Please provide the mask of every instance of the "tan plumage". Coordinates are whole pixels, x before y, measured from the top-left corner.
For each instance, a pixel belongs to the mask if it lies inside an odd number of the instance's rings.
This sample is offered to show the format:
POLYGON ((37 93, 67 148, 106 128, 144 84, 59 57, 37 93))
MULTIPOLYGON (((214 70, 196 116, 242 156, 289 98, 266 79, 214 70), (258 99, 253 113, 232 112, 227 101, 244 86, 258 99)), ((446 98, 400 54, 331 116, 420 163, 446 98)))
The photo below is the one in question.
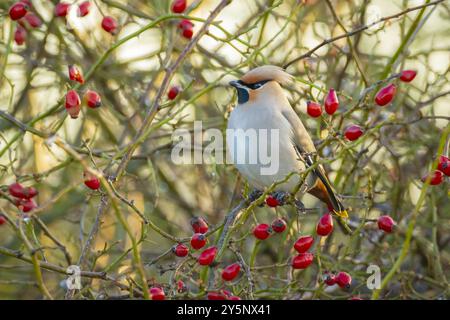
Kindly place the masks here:
MULTIPOLYGON (((245 130, 252 129, 279 129, 279 169, 274 175, 260 175, 264 163, 258 162, 254 164, 234 162, 237 168, 253 187, 260 189, 266 188, 274 182, 282 180, 291 172, 301 172, 314 163, 315 159, 316 149, 311 138, 299 117, 292 108, 281 86, 291 81, 292 76, 279 67, 268 65, 249 70, 239 81, 229 83, 238 90, 239 104, 232 110, 228 123, 228 129, 241 129, 245 130)), ((323 201, 338 214, 346 217, 346 212, 343 206, 336 196, 323 167, 319 165, 314 169, 305 182, 306 186, 306 191, 323 201)), ((278 188, 283 191, 291 192, 298 183, 298 176, 294 176, 278 188)), ((248 154, 251 150, 245 141, 235 140, 234 151, 248 154)), ((233 147, 228 140, 228 148, 233 147)), ((267 149, 270 150, 270 141, 267 149)))
POLYGON ((248 71, 245 75, 241 77, 241 80, 246 83, 252 84, 257 82, 269 79, 277 82, 281 85, 288 84, 292 80, 292 76, 284 71, 283 69, 277 66, 269 65, 265 65, 248 71))

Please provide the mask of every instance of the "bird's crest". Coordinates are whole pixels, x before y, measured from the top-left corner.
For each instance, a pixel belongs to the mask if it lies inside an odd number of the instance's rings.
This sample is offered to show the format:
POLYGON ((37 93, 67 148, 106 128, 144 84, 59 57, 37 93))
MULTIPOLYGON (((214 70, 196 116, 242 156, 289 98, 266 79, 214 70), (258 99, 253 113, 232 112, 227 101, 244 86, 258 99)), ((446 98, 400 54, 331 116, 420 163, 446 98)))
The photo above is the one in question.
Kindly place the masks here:
POLYGON ((286 72, 280 67, 272 65, 267 65, 255 68, 247 72, 241 79, 244 83, 251 84, 266 80, 272 80, 277 81, 280 85, 286 84, 292 80, 292 76, 286 72))

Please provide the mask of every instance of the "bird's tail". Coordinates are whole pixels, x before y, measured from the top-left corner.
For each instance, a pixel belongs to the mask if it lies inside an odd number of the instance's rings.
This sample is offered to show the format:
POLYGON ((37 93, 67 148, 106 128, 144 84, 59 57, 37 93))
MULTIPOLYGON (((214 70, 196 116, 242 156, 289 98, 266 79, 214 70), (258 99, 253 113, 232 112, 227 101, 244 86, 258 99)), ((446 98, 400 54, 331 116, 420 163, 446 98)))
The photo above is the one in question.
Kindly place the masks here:
MULTIPOLYGON (((337 197, 331 184, 322 165, 317 165, 313 172, 317 177, 316 181, 314 185, 308 192, 321 200, 327 204, 330 210, 332 210, 340 217, 345 219, 348 218, 348 214, 345 208, 337 197)), ((308 167, 314 165, 314 160, 310 154, 301 154, 300 150, 297 150, 297 152, 301 158, 303 158, 305 162, 308 167)))
POLYGON ((341 202, 337 197, 331 185, 325 175, 323 181, 318 174, 318 178, 315 185, 308 191, 311 194, 327 204, 329 210, 333 210, 337 215, 343 218, 348 218, 348 214, 345 208, 341 202))

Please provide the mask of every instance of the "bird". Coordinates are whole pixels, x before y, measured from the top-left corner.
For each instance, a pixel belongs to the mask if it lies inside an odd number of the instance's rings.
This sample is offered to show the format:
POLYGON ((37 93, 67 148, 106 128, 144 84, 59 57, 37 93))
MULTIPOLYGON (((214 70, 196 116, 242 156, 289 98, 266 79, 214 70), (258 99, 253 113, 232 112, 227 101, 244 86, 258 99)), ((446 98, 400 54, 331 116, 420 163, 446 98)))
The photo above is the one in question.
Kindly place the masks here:
POLYGON ((299 117, 290 104, 282 86, 291 82, 293 77, 280 67, 272 65, 263 65, 255 68, 247 72, 238 80, 229 81, 229 85, 236 89, 238 101, 229 116, 227 126, 227 146, 232 162, 240 173, 255 190, 263 190, 269 187, 274 183, 285 179, 286 181, 276 187, 276 192, 291 193, 300 182, 300 175, 292 175, 293 172, 301 173, 312 167, 303 182, 300 192, 307 192, 327 204, 329 209, 333 211, 342 218, 348 218, 347 212, 330 181, 322 164, 317 164, 318 157, 316 148, 310 135, 299 117), (267 167, 267 161, 262 161, 259 156, 253 162, 249 161, 250 153, 262 151, 258 141, 257 148, 251 145, 252 141, 245 135, 229 135, 228 132, 235 132, 240 131, 255 130, 258 139, 266 139, 268 145, 263 150, 272 150, 273 143, 278 143, 278 169, 272 174, 262 174, 261 168, 267 167), (278 141, 272 141, 267 133, 275 128, 278 133, 278 141), (244 154, 247 158, 242 158, 238 158, 244 154), (260 129, 267 129, 266 133, 260 129), (261 136, 262 132, 267 136, 261 136))

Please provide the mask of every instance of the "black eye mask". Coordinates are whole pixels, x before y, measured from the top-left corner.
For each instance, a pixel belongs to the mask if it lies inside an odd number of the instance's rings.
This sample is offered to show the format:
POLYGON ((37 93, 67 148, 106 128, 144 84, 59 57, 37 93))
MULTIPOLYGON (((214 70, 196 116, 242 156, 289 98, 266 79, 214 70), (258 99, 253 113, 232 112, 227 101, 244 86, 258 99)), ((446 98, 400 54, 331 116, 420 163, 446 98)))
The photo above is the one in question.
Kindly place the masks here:
POLYGON ((246 88, 253 90, 255 90, 262 87, 263 85, 272 80, 265 80, 250 84, 244 82, 240 80, 236 82, 242 86, 238 86, 236 87, 238 96, 238 103, 241 104, 246 103, 249 99, 249 93, 247 89, 246 88))
POLYGON ((253 90, 257 89, 261 87, 266 83, 272 80, 263 80, 255 83, 249 84, 244 82, 240 80, 237 82, 244 86, 248 87, 248 88, 253 90))

